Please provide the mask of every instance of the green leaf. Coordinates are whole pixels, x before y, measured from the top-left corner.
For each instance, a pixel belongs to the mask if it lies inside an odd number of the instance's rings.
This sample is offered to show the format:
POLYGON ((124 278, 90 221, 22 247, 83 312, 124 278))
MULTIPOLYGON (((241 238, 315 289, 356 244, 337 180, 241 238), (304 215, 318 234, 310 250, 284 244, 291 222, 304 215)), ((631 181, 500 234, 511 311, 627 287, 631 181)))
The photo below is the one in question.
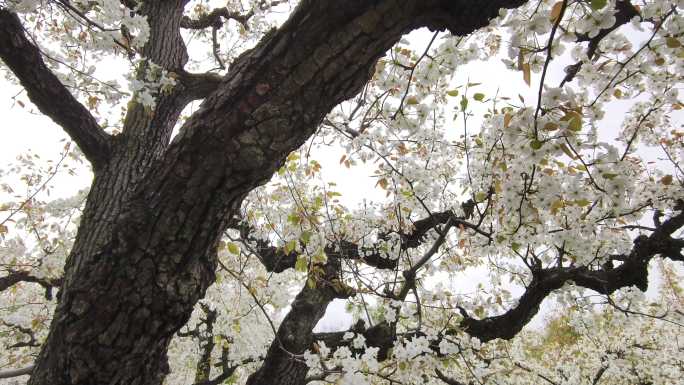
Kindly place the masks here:
POLYGON ((565 143, 561 143, 560 146, 561 150, 569 157, 574 160, 576 159, 576 157, 565 143))
POLYGON ((530 147, 534 150, 538 150, 543 146, 543 142, 540 141, 535 139, 530 142, 530 147))
POLYGON ((455 97, 459 95, 459 91, 456 89, 452 90, 450 90, 446 92, 447 95, 453 97, 455 97))
POLYGON ((572 111, 568 111, 566 115, 561 118, 561 121, 567 121, 568 123, 568 129, 569 129, 576 132, 581 131, 582 127, 582 117, 578 112, 572 111))
POLYGON ((520 250, 521 244, 514 242, 511 244, 511 248, 512 248, 514 252, 518 252, 519 248, 520 250))
POLYGON ((475 93, 473 97, 475 100, 479 101, 483 101, 483 100, 485 97, 486 96, 482 93, 475 93))
POLYGON ((286 254, 289 254, 296 249, 297 243, 297 241, 296 240, 292 240, 288 242, 287 242, 284 247, 284 250, 286 254))
POLYGON ((464 96, 462 96, 462 98, 460 102, 460 106, 462 111, 465 111, 467 109, 468 103, 468 99, 464 96))
POLYGON ((603 178, 610 180, 613 179, 618 176, 618 174, 612 173, 605 173, 601 175, 604 177, 603 178))
POLYGON ((677 48, 681 46, 681 44, 677 38, 671 36, 666 38, 666 46, 669 48, 677 48))
POLYGON ((295 265, 295 270, 299 272, 307 272, 308 268, 308 258, 304 255, 299 255, 297 258, 295 265))
POLYGON ((305 231, 301 233, 300 239, 305 245, 308 244, 311 238, 312 234, 310 231, 305 231))
POLYGON ((227 247, 228 251, 232 254, 238 255, 240 253, 240 249, 238 245, 232 242, 228 242, 227 247))
POLYGON ((327 254, 323 251, 325 250, 320 250, 320 251, 312 256, 312 261, 313 263, 324 264, 327 262, 327 254))
POLYGON ((576 200, 575 201, 575 202, 578 206, 583 207, 587 206, 592 203, 591 202, 585 198, 577 200, 576 200))
POLYGON ((550 210, 552 214, 556 214, 561 208, 565 207, 565 202, 562 200, 557 200, 553 202, 552 202, 551 206, 551 210, 550 210))
POLYGON ((475 194, 475 200, 478 202, 483 202, 487 197, 487 193, 482 191, 475 194))
POLYGON ((291 213, 293 214, 288 215, 287 221, 292 224, 296 225, 300 223, 301 219, 299 215, 295 213, 291 213))
POLYGON ((599 10, 603 8, 607 5, 607 0, 591 0, 591 8, 594 10, 599 10))

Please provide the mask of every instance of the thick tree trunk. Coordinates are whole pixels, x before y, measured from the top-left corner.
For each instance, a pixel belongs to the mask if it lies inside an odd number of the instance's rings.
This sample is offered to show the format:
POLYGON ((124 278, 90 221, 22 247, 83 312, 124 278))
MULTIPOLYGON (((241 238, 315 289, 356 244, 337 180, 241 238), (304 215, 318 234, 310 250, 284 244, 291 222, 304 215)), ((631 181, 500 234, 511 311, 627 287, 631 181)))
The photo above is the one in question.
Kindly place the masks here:
MULTIPOLYGON (((175 93, 161 98, 152 117, 139 106, 129 109, 123 134, 111 139, 111 154, 105 159, 96 158, 95 177, 74 247, 67 261, 60 299, 49 333, 30 380, 31 385, 123 384, 130 385, 159 385, 168 370, 166 353, 169 341, 189 317, 195 305, 215 278, 217 242, 247 193, 270 178, 287 156, 312 134, 324 116, 338 103, 355 95, 370 78, 377 59, 405 33, 418 27, 447 28, 457 34, 466 34, 487 24, 500 8, 518 6, 522 0, 500 0, 475 5, 469 1, 433 0, 351 0, 343 2, 303 0, 283 27, 266 35, 257 47, 239 58, 170 145, 170 133, 184 104, 192 97, 193 87, 181 85, 175 93)), ((312 328, 335 293, 303 289, 292 307, 300 306, 305 319, 285 320, 262 368, 250 378, 250 384, 302 384, 307 368, 294 360, 286 354, 301 354, 310 344, 312 328), (304 335, 293 334, 301 324, 307 328, 304 335)), ((142 10, 151 23, 151 39, 145 53, 152 61, 180 74, 187 58, 178 30, 185 1, 145 1, 142 10)))

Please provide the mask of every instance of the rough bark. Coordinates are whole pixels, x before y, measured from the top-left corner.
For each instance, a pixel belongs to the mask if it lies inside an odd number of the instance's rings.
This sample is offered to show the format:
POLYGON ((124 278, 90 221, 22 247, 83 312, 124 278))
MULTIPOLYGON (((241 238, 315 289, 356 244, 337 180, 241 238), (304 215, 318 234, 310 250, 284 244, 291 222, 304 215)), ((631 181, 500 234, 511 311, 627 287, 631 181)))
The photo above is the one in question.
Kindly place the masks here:
MULTIPOLYGON (((33 74, 11 65, 16 55, 3 48, 0 53, 29 92, 30 99, 70 133, 95 165, 95 176, 73 249, 67 261, 60 298, 49 333, 32 374, 29 384, 160 384, 168 369, 166 353, 170 339, 189 317, 195 305, 215 278, 217 242, 248 191, 267 181, 289 153, 303 143, 335 105, 356 94, 369 79, 378 58, 405 33, 416 28, 447 29, 456 34, 467 34, 487 24, 500 7, 517 7, 523 0, 500 0, 479 4, 468 1, 426 0, 382 0, 318 1, 304 0, 281 28, 270 33, 252 50, 241 56, 219 83, 212 77, 186 76, 177 89, 159 99, 152 115, 137 104, 128 109, 123 132, 109 141, 108 157, 101 157, 100 143, 105 141, 87 111, 42 69, 39 74, 50 81, 49 87, 30 81, 33 74), (187 101, 206 96, 199 110, 185 123, 177 137, 169 144, 172 129, 187 101)), ((149 1, 145 1, 139 11, 149 19, 151 37, 143 55, 167 70, 182 74, 187 55, 179 32, 185 1, 149 1)), ((302 383, 304 368, 283 357, 285 351, 301 351, 303 346, 289 326, 287 333, 277 336, 285 349, 270 353, 262 368, 250 379, 250 383, 302 383)), ((3 9, 0 36, 28 54, 30 64, 40 63, 38 51, 16 28, 19 19, 3 9)), ((327 299, 334 294, 304 288, 293 304, 312 315, 305 321, 311 328, 324 312, 327 299)))

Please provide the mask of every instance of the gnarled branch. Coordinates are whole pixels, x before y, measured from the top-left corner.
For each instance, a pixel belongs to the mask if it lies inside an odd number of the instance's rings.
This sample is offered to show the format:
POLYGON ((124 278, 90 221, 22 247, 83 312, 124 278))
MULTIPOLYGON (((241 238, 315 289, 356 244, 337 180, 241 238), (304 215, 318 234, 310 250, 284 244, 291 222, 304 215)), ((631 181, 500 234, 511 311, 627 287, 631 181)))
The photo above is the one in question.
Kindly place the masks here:
MULTIPOLYGON (((639 15, 638 11, 631 3, 629 0, 617 0, 615 7, 616 11, 614 15, 616 19, 615 23, 610 27, 600 30, 596 36, 590 38, 587 34, 582 34, 577 37, 577 42, 583 42, 588 41, 589 43, 587 50, 587 57, 591 60, 595 57, 599 44, 602 39, 618 28, 630 22, 632 18, 639 15)), ((566 68, 566 75, 560 84, 561 88, 565 83, 572 81, 582 67, 582 62, 580 61, 575 64, 571 65, 566 68)))
POLYGON ((218 89, 221 81, 221 76, 213 73, 191 73, 184 71, 179 74, 179 82, 184 88, 185 95, 188 100, 196 100, 205 98, 218 89))
POLYGON ((518 305, 501 315, 478 319, 473 318, 462 309, 463 320, 460 325, 466 332, 484 342, 498 338, 512 339, 538 311, 543 300, 552 292, 571 282, 580 287, 587 288, 602 294, 608 295, 624 287, 635 286, 644 292, 648 287, 648 264, 652 258, 658 255, 678 261, 682 261, 681 249, 684 246, 681 239, 675 239, 670 236, 684 226, 684 211, 680 211, 657 227, 650 236, 642 235, 635 239, 633 248, 629 254, 611 257, 610 261, 595 270, 587 266, 542 268, 535 268, 532 272, 532 280, 519 300, 518 305), (613 267, 613 261, 622 261, 619 266, 613 267))
POLYGON ((214 9, 209 13, 201 16, 197 19, 192 19, 185 15, 181 20, 181 27, 187 29, 202 29, 210 27, 220 27, 224 23, 223 19, 229 20, 232 19, 247 27, 247 21, 253 16, 254 12, 250 10, 247 14, 242 14, 238 12, 233 12, 224 7, 214 9))
POLYGON ((90 113, 66 88, 44 63, 39 49, 27 38, 22 25, 17 15, 5 9, 0 9, 0 57, 15 75, 26 90, 30 100, 37 106, 39 110, 61 126, 78 145, 86 157, 92 164, 95 170, 107 163, 111 147, 110 137, 99 125, 95 119, 90 113))
POLYGON ((44 278, 40 278, 32 275, 26 271, 18 271, 10 270, 6 276, 0 278, 0 292, 1 292, 16 284, 20 282, 27 282, 36 283, 44 287, 45 289, 49 289, 60 286, 62 282, 61 278, 56 279, 44 278))
MULTIPOLYGON (((452 211, 435 212, 429 216, 413 222, 413 230, 407 233, 399 232, 400 250, 406 250, 416 248, 423 244, 429 231, 435 229, 440 225, 450 222, 452 226, 461 226, 472 229, 481 234, 490 236, 481 230, 478 225, 468 222, 464 218, 456 216, 452 211)), ((395 269, 398 265, 398 260, 388 258, 381 253, 376 245, 370 246, 362 246, 357 243, 342 239, 326 246, 325 252, 329 257, 348 260, 358 260, 370 266, 382 269, 395 269), (363 255, 358 252, 363 249, 363 255)), ((294 268, 299 253, 295 252, 285 253, 284 248, 272 246, 266 241, 250 237, 251 230, 248 225, 235 223, 232 227, 239 229, 244 240, 256 243, 257 247, 254 251, 256 255, 267 270, 279 273, 290 268, 294 268)), ((380 241, 385 241, 389 238, 390 232, 379 235, 380 241)), ((415 270, 419 269, 421 264, 415 270)))
POLYGON ((4 371, 0 371, 0 379, 17 377, 19 376, 32 374, 31 373, 34 367, 35 366, 31 365, 26 367, 18 369, 13 369, 4 371))

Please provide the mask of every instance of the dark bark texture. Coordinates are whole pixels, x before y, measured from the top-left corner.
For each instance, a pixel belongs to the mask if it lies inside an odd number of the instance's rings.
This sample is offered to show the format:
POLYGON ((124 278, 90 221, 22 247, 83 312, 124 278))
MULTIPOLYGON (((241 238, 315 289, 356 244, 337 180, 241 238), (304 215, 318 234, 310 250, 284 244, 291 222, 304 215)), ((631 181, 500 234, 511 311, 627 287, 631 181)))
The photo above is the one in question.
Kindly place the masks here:
MULTIPOLYGON (((182 16, 187 0, 145 0, 137 11, 148 18, 151 37, 142 54, 158 65, 179 75, 179 84, 172 92, 159 96, 153 115, 134 103, 128 110, 121 135, 110 136, 48 69, 39 50, 27 36, 16 14, 0 7, 0 56, 26 89, 33 104, 67 131, 92 163, 95 175, 73 249, 67 261, 63 282, 36 282, 47 285, 61 284, 60 297, 48 337, 37 360, 29 385, 159 385, 168 371, 166 352, 172 336, 187 322, 195 305, 215 279, 217 243, 249 191, 266 182, 284 162, 287 155, 306 141, 332 107, 358 93, 371 76, 378 59, 406 33, 422 26, 464 36, 486 25, 501 9, 520 6, 525 0, 302 0, 282 27, 266 34, 258 45, 235 60, 225 76, 187 73, 183 68, 188 58, 179 28, 201 28, 206 20, 194 21, 182 16), (199 109, 188 119, 171 142, 171 134, 182 109, 194 99, 204 99, 199 109)), ((249 384, 305 384, 307 367, 293 357, 310 348, 316 336, 311 332, 332 299, 350 294, 334 284, 341 258, 360 259, 354 245, 330 251, 330 258, 316 287, 304 287, 296 298, 261 366, 249 379, 249 384)), ((529 289, 531 310, 549 292, 571 279, 591 287, 611 274, 567 269, 539 272, 529 289)), ((474 332, 481 329, 484 340, 506 335, 497 320, 475 320, 466 316, 463 327, 474 332)), ((416 247, 427 230, 445 222, 454 215, 444 214, 416 225, 416 234, 404 236, 405 247, 416 247)), ((396 335, 391 326, 384 325, 367 329, 369 343, 387 348, 396 335)), ((293 259, 275 259, 273 250, 262 259, 269 270, 281 271, 292 266, 293 259)), ((392 262, 373 255, 364 261, 378 268, 396 268, 392 262)), ((529 318, 530 310, 522 309, 515 319, 529 318)), ((639 258, 634 269, 641 269, 645 258, 639 258)), ((198 382, 209 378, 206 367, 198 382)), ((237 17, 216 12, 215 17, 237 17)), ((337 335, 327 335, 332 346, 337 335)))

